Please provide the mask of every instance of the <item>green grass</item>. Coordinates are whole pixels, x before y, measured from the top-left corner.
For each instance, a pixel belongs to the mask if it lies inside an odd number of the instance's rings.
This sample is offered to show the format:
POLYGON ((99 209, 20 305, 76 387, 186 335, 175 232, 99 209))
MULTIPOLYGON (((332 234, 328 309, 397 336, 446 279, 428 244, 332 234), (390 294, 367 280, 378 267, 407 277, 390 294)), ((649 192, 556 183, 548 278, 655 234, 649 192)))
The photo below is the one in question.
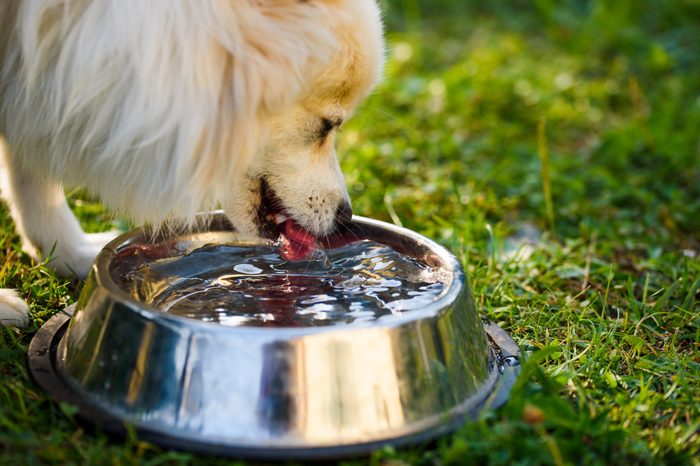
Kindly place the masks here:
MULTIPOLYGON (((485 2, 396 0, 384 3, 390 43, 386 81, 341 132, 339 149, 356 213, 403 224, 448 246, 466 266, 481 311, 511 333, 529 358, 508 404, 431 446, 379 451, 370 459, 349 463, 392 464, 698 464, 700 415, 700 159, 700 5, 697 1, 495 1, 485 2)), ((116 443, 97 433, 88 433, 74 420, 71 408, 55 406, 29 381, 23 359, 30 339, 42 323, 77 296, 79 284, 54 277, 42 264, 34 264, 21 253, 5 207, 0 210, 1 285, 15 287, 30 301, 34 322, 27 330, 0 329, 0 464, 230 464, 226 461, 166 451, 132 438, 116 443)), ((99 206, 76 196, 76 210, 91 230, 108 228, 111 220, 99 206)))

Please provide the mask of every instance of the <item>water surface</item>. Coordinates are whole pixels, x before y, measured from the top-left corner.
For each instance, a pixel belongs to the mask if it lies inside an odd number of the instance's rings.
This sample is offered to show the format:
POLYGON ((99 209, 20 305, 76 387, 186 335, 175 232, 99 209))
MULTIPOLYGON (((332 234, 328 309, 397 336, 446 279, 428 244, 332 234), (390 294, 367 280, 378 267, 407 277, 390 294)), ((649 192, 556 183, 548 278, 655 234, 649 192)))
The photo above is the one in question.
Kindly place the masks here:
POLYGON ((207 245, 175 258, 159 259, 145 264, 121 277, 121 285, 137 298, 172 314, 229 326, 263 326, 286 327, 342 325, 372 321, 422 308, 436 300, 445 289, 444 274, 413 258, 400 253, 388 246, 367 240, 363 240, 330 250, 316 251, 315 257, 307 261, 286 261, 280 256, 278 246, 207 245))

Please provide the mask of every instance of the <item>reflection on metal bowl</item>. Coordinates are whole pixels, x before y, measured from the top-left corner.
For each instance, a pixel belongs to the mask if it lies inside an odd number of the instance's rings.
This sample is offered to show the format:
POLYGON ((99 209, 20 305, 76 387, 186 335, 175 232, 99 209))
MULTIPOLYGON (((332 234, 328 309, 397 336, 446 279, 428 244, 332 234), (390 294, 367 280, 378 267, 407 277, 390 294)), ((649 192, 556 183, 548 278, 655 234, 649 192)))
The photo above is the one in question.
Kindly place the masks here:
POLYGON ((494 324, 484 323, 476 311, 468 281, 454 256, 438 245, 414 232, 378 221, 354 217, 351 233, 390 247, 420 263, 437 275, 442 286, 434 298, 410 309, 334 325, 317 325, 301 319, 279 326, 226 326, 160 310, 124 284, 123 277, 154 262, 178 258, 206 245, 265 246, 244 241, 233 233, 221 213, 214 213, 197 231, 156 236, 141 228, 121 236, 108 245, 98 257, 75 308, 59 313, 38 332, 30 347, 29 362, 33 377, 58 400, 76 404, 84 417, 112 431, 123 431, 125 423, 133 425, 141 437, 164 445, 208 453, 264 459, 317 459, 365 454, 384 444, 400 445, 429 439, 451 430, 483 409, 504 403, 518 370, 519 350, 510 337, 494 324))

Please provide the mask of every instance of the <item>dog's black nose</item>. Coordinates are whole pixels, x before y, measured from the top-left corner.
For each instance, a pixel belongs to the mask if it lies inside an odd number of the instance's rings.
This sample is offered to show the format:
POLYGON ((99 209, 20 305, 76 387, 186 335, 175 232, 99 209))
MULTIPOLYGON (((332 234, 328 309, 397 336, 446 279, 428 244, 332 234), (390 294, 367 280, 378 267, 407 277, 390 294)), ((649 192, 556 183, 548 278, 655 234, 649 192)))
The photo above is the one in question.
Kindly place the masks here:
POLYGON ((341 202, 336 211, 336 219, 335 217, 336 228, 341 228, 348 225, 351 221, 353 215, 352 208, 349 202, 345 200, 341 202))

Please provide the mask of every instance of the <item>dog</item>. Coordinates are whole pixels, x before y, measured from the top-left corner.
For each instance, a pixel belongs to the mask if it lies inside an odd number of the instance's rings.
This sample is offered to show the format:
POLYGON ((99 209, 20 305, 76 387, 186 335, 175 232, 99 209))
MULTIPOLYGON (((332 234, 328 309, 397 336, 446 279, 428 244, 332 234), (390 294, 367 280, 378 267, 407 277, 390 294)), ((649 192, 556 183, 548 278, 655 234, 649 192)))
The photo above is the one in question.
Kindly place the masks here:
MULTIPOLYGON (((242 234, 265 238, 283 237, 302 258, 315 246, 316 239, 330 233, 353 214, 334 148, 335 132, 380 79, 385 55, 381 16, 374 0, 7 0, 0 11, 0 159, 2 163, 2 191, 25 250, 38 261, 51 255, 50 265, 60 274, 85 277, 99 251, 115 234, 86 234, 68 207, 62 187, 83 185, 113 212, 156 225, 177 218, 192 223, 196 212, 222 206, 233 226, 242 234)), ((28 323, 28 306, 12 289, 0 289, 0 324, 21 326, 28 323)))

